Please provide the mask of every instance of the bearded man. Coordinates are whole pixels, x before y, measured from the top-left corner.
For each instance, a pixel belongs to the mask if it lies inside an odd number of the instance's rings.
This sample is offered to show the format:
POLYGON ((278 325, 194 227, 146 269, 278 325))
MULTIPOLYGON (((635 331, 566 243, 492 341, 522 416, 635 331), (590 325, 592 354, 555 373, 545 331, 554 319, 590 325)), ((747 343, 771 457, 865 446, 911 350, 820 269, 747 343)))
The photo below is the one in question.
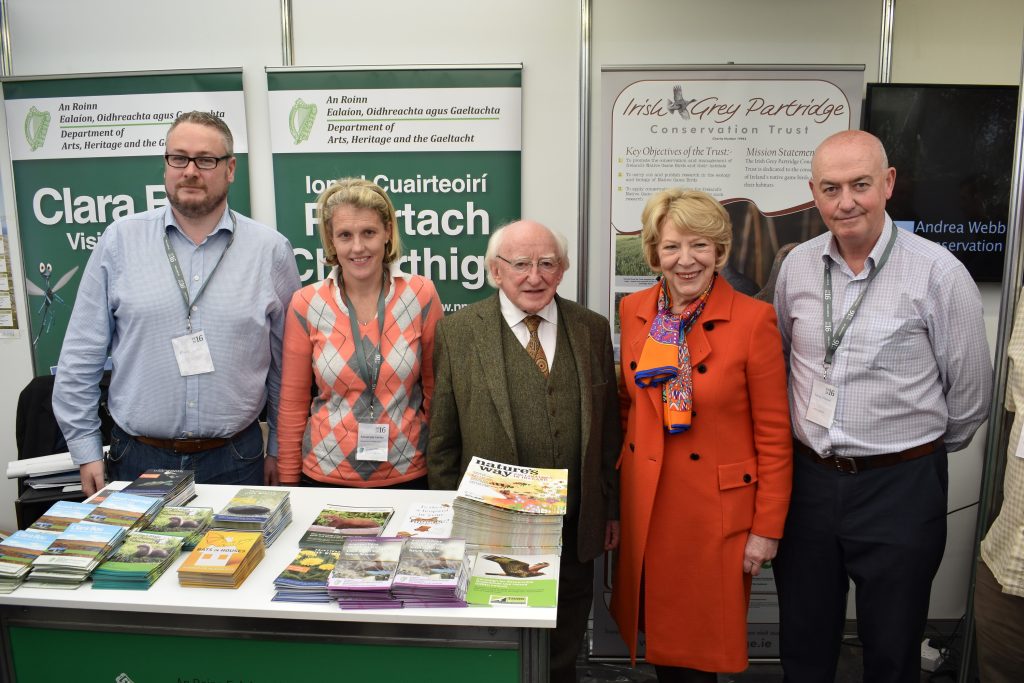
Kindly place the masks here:
POLYGON ((276 483, 276 419, 284 317, 292 294, 300 285, 291 245, 279 232, 228 209, 227 196, 236 168, 231 131, 221 118, 205 112, 186 112, 175 119, 166 136, 164 176, 168 205, 119 219, 105 229, 85 268, 63 345, 54 384, 53 409, 88 496, 103 486, 105 471, 111 480, 132 480, 151 468, 194 470, 197 483, 254 484, 276 483), (101 378, 109 354, 112 364, 108 408, 115 423, 105 464, 97 412, 101 378), (257 419, 266 404, 270 438, 265 441, 257 419))

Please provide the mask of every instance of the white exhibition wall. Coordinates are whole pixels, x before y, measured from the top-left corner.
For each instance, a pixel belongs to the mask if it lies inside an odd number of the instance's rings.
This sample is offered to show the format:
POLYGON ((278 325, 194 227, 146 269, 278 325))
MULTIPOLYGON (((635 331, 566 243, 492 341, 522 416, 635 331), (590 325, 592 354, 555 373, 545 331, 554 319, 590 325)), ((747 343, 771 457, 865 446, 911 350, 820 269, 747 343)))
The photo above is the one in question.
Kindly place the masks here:
MULTIPOLYGON (((526 0, 517 3, 397 0, 385 6, 347 1, 292 0, 292 18, 295 66, 523 63, 523 214, 566 232, 575 255, 579 214, 581 57, 583 8, 590 9, 590 185, 598 189, 601 65, 686 64, 865 64, 867 80, 877 80, 883 2, 719 0, 715 3, 672 0, 561 2, 526 0)), ((283 66, 281 0, 182 0, 169 6, 111 0, 5 0, 14 76, 243 66, 254 218, 273 225, 275 212, 264 66, 283 66)), ((1024 3, 1015 0, 981 0, 968 6, 955 0, 896 0, 891 81, 1019 84, 1024 3)), ((951 515, 947 557, 933 592, 932 618, 958 618, 963 613, 976 507, 951 515)), ((31 378, 29 334, 24 329, 20 338, 0 341, 0 467, 16 456, 14 421, 18 392, 31 378)), ((951 460, 951 510, 976 502, 984 444, 979 441, 951 460)), ((596 222, 588 237, 586 298, 590 306, 607 314, 608 241, 596 222)), ((17 309, 25 312, 26 300, 5 127, 0 124, 0 173, 8 216, 17 309)), ((0 478, 0 528, 14 528, 15 482, 0 478)), ((983 288, 990 340, 994 340, 1000 288, 986 284, 983 288)), ((563 282, 562 295, 578 298, 575 270, 563 282)), ((598 217, 601 197, 590 195, 588 216, 598 217)))

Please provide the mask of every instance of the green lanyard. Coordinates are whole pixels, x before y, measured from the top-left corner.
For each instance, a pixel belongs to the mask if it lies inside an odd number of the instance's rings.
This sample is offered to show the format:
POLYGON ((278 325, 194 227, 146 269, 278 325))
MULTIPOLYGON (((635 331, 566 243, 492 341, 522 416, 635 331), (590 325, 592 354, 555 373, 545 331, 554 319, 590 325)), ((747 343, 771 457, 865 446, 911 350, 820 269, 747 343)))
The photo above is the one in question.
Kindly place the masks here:
POLYGON ((824 266, 823 301, 824 335, 826 349, 825 353, 823 379, 824 380, 832 363, 834 355, 859 308, 870 284, 887 262, 897 237, 897 227, 893 223, 891 235, 880 259, 866 279, 864 287, 838 325, 834 327, 833 322, 832 301, 833 297, 831 271, 831 259, 826 259, 824 266))
POLYGON ((195 305, 216 271, 233 241, 237 227, 237 221, 234 213, 229 211, 232 224, 232 231, 228 243, 211 270, 209 275, 196 294, 194 299, 190 299, 187 283, 177 257, 172 247, 166 231, 163 236, 164 245, 167 257, 186 308, 188 334, 192 334, 191 314, 193 305, 195 305))
POLYGON ((375 421, 374 404, 375 395, 382 359, 381 350, 383 338, 385 298, 385 285, 383 281, 377 304, 377 316, 379 332, 377 347, 369 346, 369 342, 359 333, 357 315, 353 305, 342 284, 342 277, 340 269, 337 276, 338 285, 347 308, 353 337, 357 351, 356 356, 358 373, 365 384, 371 387, 369 414, 370 422, 375 421), (374 360, 372 374, 366 360, 369 351, 373 351, 374 360))

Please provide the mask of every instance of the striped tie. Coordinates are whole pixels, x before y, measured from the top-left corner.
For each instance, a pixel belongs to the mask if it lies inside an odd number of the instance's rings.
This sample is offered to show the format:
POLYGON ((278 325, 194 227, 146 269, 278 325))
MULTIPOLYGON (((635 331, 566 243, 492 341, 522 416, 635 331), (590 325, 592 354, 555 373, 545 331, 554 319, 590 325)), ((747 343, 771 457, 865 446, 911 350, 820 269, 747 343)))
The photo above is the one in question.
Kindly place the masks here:
POLYGON ((546 378, 549 374, 549 370, 547 360, 540 342, 538 334, 538 328, 541 321, 541 317, 537 315, 529 315, 524 320, 530 334, 529 340, 525 348, 530 357, 532 358, 541 372, 546 378))

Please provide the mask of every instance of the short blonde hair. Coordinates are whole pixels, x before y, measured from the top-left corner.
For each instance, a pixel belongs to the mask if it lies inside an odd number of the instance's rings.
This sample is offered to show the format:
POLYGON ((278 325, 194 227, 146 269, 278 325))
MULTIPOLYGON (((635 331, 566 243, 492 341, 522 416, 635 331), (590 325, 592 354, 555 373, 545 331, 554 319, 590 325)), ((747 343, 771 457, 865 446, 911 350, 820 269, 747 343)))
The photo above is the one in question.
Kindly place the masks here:
POLYGON ((661 239, 661 229, 667 221, 682 231, 696 234, 711 240, 716 246, 716 270, 721 270, 728 260, 733 240, 731 221, 727 211, 717 200, 702 191, 677 188, 670 188, 652 195, 648 200, 642 212, 642 222, 641 241, 643 253, 649 267, 659 273, 661 269, 656 247, 661 239))
POLYGON ((387 193, 375 183, 361 178, 342 178, 333 182, 322 192, 317 201, 316 213, 325 262, 330 265, 338 265, 337 255, 333 243, 331 220, 336 209, 344 205, 375 211, 379 216, 387 234, 387 240, 383 262, 385 268, 398 259, 401 254, 401 246, 394 206, 387 193))

